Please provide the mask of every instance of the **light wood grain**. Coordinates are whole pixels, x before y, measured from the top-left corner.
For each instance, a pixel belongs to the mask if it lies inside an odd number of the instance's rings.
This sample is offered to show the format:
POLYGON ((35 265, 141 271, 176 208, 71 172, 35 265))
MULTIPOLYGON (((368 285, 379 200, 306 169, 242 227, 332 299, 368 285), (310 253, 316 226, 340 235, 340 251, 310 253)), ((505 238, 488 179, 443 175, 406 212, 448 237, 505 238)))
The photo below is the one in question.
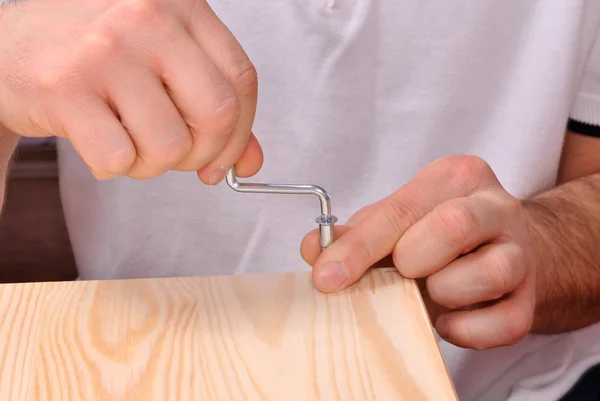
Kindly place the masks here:
POLYGON ((108 281, 8 284, 0 286, 0 400, 79 401, 94 400, 169 401, 174 400, 239 401, 336 401, 457 400, 415 283, 402 279, 394 269, 377 269, 369 273, 355 285, 341 293, 326 295, 315 290, 309 274, 252 275, 108 281))

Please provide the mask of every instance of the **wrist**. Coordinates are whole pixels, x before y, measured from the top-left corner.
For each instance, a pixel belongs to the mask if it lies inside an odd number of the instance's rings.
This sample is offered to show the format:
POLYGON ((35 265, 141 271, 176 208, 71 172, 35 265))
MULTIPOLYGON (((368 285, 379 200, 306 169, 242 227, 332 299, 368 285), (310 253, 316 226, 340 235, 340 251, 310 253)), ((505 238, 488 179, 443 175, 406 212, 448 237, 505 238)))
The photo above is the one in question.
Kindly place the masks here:
POLYGON ((547 265, 547 260, 551 253, 554 252, 550 243, 549 233, 552 231, 552 210, 542 203, 535 200, 527 200, 522 202, 526 213, 530 232, 531 246, 533 253, 533 267, 536 272, 536 295, 534 319, 531 330, 533 332, 547 332, 549 324, 547 314, 541 312, 548 309, 548 305, 553 303, 553 297, 547 282, 548 278, 544 269, 547 265))
POLYGON ((595 199, 598 195, 596 187, 598 176, 573 181, 545 192, 534 198, 523 202, 530 228, 536 283, 535 315, 531 331, 536 333, 551 334, 569 331, 581 328, 598 321, 600 310, 600 271, 597 266, 598 250, 594 240, 600 232, 592 221, 596 215, 588 207, 587 199, 595 199))

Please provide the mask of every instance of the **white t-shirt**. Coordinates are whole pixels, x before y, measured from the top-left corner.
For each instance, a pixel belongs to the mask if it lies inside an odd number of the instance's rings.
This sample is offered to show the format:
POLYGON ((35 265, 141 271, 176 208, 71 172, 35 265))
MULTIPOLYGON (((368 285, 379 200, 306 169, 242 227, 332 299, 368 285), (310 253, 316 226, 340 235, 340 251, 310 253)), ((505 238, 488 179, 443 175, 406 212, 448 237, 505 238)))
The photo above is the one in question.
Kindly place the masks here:
MULTIPOLYGON (((600 2, 596 0, 426 0, 299 0, 261 1, 213 0, 210 4, 247 50, 259 73, 259 104, 254 130, 265 151, 264 169, 252 180, 262 182, 319 184, 331 192, 333 211, 342 222, 358 209, 397 190, 427 163, 448 154, 475 154, 488 161, 509 193, 523 198, 554 185, 568 117, 590 124, 600 124, 600 2)), ((316 226, 314 218, 320 214, 315 197, 238 194, 224 184, 211 188, 200 183, 194 173, 173 172, 147 182, 121 178, 103 182, 95 180, 67 142, 60 142, 60 173, 64 207, 81 279, 91 279, 228 274, 308 270, 298 253, 301 237, 316 226)), ((514 346, 479 352, 440 344, 461 401, 524 400, 553 400, 561 397, 589 365, 600 361, 600 324, 576 332, 551 336, 531 335, 514 346)))

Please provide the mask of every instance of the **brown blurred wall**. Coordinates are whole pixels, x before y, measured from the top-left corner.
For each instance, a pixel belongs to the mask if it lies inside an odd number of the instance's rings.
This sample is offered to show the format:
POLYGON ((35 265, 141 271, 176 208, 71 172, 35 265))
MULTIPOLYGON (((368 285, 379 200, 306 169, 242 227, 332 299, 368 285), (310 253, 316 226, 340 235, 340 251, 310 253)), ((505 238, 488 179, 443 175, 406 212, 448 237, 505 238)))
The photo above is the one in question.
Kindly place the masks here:
POLYGON ((41 281, 72 280, 78 277, 63 216, 58 184, 56 154, 53 142, 20 146, 11 165, 6 191, 5 204, 0 219, 0 282, 18 282, 41 281))

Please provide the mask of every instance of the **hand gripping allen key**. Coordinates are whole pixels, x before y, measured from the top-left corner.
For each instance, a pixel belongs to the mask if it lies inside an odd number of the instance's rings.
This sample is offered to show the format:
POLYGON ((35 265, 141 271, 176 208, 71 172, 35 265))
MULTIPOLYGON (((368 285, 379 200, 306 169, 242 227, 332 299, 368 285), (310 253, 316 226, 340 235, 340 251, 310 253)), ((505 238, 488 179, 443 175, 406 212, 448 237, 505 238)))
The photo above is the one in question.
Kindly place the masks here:
POLYGON ((320 232, 320 243, 323 250, 332 243, 334 238, 334 225, 337 221, 337 218, 331 214, 331 203, 329 194, 322 188, 318 186, 300 184, 296 185, 284 184, 240 183, 237 179, 235 169, 231 167, 226 176, 226 180, 229 186, 237 192, 258 193, 289 194, 310 194, 315 195, 320 199, 321 215, 314 220, 319 224, 320 232))

